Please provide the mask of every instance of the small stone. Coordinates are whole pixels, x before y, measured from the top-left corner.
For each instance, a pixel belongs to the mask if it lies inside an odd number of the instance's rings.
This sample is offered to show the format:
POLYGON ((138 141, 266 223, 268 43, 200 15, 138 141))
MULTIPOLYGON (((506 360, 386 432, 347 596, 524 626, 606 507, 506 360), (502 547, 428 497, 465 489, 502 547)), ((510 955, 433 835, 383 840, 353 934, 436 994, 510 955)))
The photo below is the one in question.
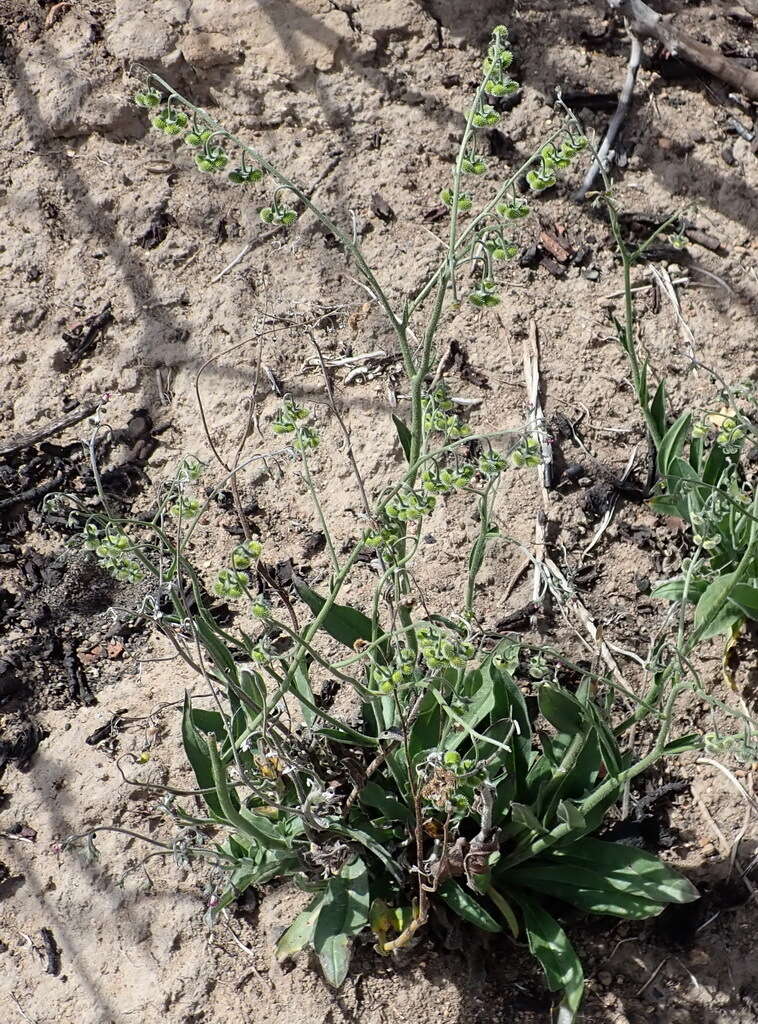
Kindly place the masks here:
POLYGON ((736 162, 732 144, 728 143, 723 146, 721 152, 721 156, 725 163, 730 166, 734 166, 736 162))
POLYGON ((613 977, 611 973, 607 971, 602 971, 597 974, 597 979, 602 986, 608 988, 613 984, 613 977))
POLYGON ((181 44, 181 50, 186 60, 192 65, 199 68, 208 68, 235 63, 240 58, 239 50, 231 39, 222 33, 212 32, 194 32, 186 37, 181 44))

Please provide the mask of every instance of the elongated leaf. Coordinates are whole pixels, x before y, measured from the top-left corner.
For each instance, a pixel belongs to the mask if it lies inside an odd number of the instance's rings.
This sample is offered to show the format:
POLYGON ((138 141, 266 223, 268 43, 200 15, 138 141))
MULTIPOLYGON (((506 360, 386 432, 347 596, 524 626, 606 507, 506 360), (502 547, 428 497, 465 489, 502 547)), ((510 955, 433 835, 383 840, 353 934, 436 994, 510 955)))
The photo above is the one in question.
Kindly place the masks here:
POLYGON ((704 640, 722 633, 726 633, 742 614, 729 601, 730 594, 737 580, 737 574, 733 572, 719 577, 708 586, 697 603, 694 618, 694 624, 699 640, 704 640))
POLYGON ((308 675, 308 670, 305 664, 301 661, 297 667, 292 680, 292 689, 297 697, 305 698, 300 703, 300 705, 304 720, 309 727, 313 726, 317 718, 317 713, 313 710, 314 698, 308 675))
MULTIPOLYGON (((192 707, 189 695, 185 694, 184 708, 182 719, 182 737, 184 749, 195 775, 199 788, 210 790, 204 794, 204 799, 211 812, 219 818, 223 817, 222 809, 217 795, 214 790, 214 782, 210 758, 206 741, 196 727, 193 718, 195 711, 192 707)), ((216 714, 221 721, 221 730, 218 735, 223 735, 223 721, 220 714, 213 712, 206 712, 207 715, 216 714)), ((217 731, 214 725, 209 731, 217 731)), ((205 719, 207 725, 211 720, 205 719)))
MULTIPOLYGON (((583 838, 565 849, 551 851, 551 859, 568 870, 573 866, 590 870, 600 877, 617 881, 619 889, 631 885, 631 891, 650 896, 661 902, 686 903, 698 898, 698 891, 686 878, 652 854, 634 847, 591 838, 583 838)), ((595 882, 595 888, 603 888, 595 882)))
POLYGON ((570 736, 582 728, 584 714, 581 704, 568 692, 557 686, 549 684, 544 684, 539 688, 538 699, 540 712, 559 732, 568 734, 570 736))
POLYGON ((584 989, 584 976, 581 963, 565 933, 556 920, 524 893, 509 893, 522 909, 530 950, 542 965, 549 987, 553 992, 563 989, 564 994, 558 1014, 558 1024, 572 1024, 581 1005, 584 989))
POLYGON ((650 410, 651 416, 661 438, 665 437, 666 429, 666 394, 665 383, 662 379, 659 384, 654 397, 650 405, 650 410))
POLYGON ((340 987, 346 978, 352 952, 352 939, 368 924, 369 904, 368 875, 363 861, 359 858, 343 867, 339 875, 331 878, 328 882, 313 933, 313 947, 319 959, 326 982, 336 988, 340 987))
POLYGON ((551 896, 586 912, 630 919, 645 919, 656 916, 662 912, 666 904, 647 899, 642 896, 609 888, 604 890, 588 889, 569 882, 562 882, 552 878, 546 879, 533 876, 527 871, 521 873, 515 871, 512 882, 522 885, 537 893, 551 896))
POLYGON ((709 453, 704 467, 702 476, 705 483, 714 486, 718 484, 721 477, 728 464, 726 455, 721 445, 714 444, 709 453))
POLYGON ((511 806, 512 818, 513 822, 529 829, 539 835, 546 834, 547 830, 529 806, 514 802, 511 806))
POLYGON ((689 432, 691 421, 691 413, 683 413, 668 430, 664 436, 658 450, 658 468, 662 476, 667 477, 672 460, 678 456, 689 432))
POLYGON ((623 767, 623 758, 615 736, 611 728, 607 725, 598 711, 593 705, 588 705, 592 717, 596 736, 602 758, 607 770, 608 774, 615 777, 620 773, 623 767))
POLYGON ((690 440, 689 463, 697 475, 700 475, 703 465, 703 437, 694 437, 690 440))
MULTIPOLYGON (((450 725, 453 730, 444 743, 447 749, 454 750, 463 744, 471 742, 470 734, 465 727, 476 730, 480 723, 487 717, 495 706, 494 683, 490 673, 476 669, 466 674, 464 695, 467 699, 465 710, 460 711, 450 725)), ((492 753, 493 748, 487 745, 486 750, 488 754, 492 753)))
POLYGON ((366 736, 345 725, 339 728, 331 726, 325 726, 317 730, 322 735, 335 742, 350 745, 372 748, 377 746, 376 740, 371 737, 366 736))
POLYGON ((667 743, 662 752, 662 756, 675 756, 683 753, 702 749, 704 745, 704 740, 702 735, 698 733, 691 733, 676 739, 667 743))
POLYGON ((312 942, 316 921, 322 908, 323 895, 319 894, 309 905, 305 910, 298 914, 292 923, 276 942, 276 955, 279 960, 283 960, 293 956, 312 942))
POLYGON ((734 586, 729 595, 729 600, 740 609, 741 612, 751 619, 758 619, 758 588, 745 584, 739 583, 734 586))
POLYGON ((394 424, 404 453, 407 461, 410 462, 412 439, 411 431, 408 427, 400 418, 393 414, 392 419, 394 424))
POLYGON ((556 816, 558 821, 568 824, 573 831, 582 831, 586 826, 586 819, 574 802, 569 800, 561 800, 556 807, 556 816))
MULTIPOLYGON (((667 600, 681 601, 684 595, 685 581, 681 577, 664 582, 651 590, 651 597, 667 600)), ((708 585, 706 580, 695 578, 690 580, 687 589, 687 597, 689 602, 696 603, 705 591, 708 585)))
POLYGON ((443 725, 443 712, 433 693, 428 690, 424 696, 419 713, 411 729, 409 744, 409 753, 412 761, 419 753, 436 748, 439 744, 443 725))
MULTIPOLYGON (((370 641, 372 637, 372 621, 359 611, 348 606, 334 604, 329 610, 321 627, 334 638, 353 650, 356 640, 370 641)), ((293 581, 299 595, 315 615, 319 614, 325 603, 325 599, 312 590, 304 581, 297 576, 293 576, 293 581)))
POLYGON ((337 833, 358 842, 370 852, 381 862, 385 869, 398 883, 402 884, 404 880, 402 871, 398 865, 390 856, 385 847, 387 842, 386 835, 393 839, 394 833, 390 830, 383 835, 380 830, 376 829, 377 835, 372 835, 368 826, 360 827, 332 824, 331 829, 337 833))
POLYGON ((413 818, 410 808, 397 799, 394 795, 388 793, 382 786, 375 782, 369 780, 360 791, 359 800, 364 806, 377 808, 388 821, 396 820, 406 823, 412 822, 413 818))
POLYGON ((498 934, 502 929, 498 922, 485 910, 472 894, 467 891, 454 880, 450 878, 444 885, 439 888, 437 894, 459 917, 471 924, 485 931, 498 934))

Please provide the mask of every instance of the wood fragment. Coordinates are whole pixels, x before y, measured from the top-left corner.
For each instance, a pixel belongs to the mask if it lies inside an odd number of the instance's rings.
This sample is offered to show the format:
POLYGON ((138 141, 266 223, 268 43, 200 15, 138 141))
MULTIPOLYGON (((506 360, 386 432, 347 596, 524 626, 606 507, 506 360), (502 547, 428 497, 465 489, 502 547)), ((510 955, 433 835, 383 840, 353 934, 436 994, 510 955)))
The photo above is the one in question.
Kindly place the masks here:
MULTIPOLYGON (((575 199, 583 199, 592 187, 601 168, 607 170, 612 153, 614 142, 630 108, 642 55, 642 45, 639 37, 632 31, 630 52, 627 68, 627 75, 619 97, 617 108, 610 122, 605 136, 579 190, 575 194, 575 199)), ((614 6, 613 0, 607 2, 614 6)))
POLYGON ((540 232, 539 239, 542 247, 546 250, 561 263, 567 263, 573 254, 572 250, 564 245, 556 236, 544 229, 540 232))
POLYGON ((758 101, 758 73, 735 60, 725 57, 721 53, 702 43, 693 36, 676 27, 642 0, 606 0, 609 7, 623 15, 633 36, 640 40, 650 38, 662 45, 670 54, 678 56, 696 67, 706 71, 758 101))
POLYGON ((31 447, 49 438, 61 433, 68 428, 77 424, 95 413, 99 403, 91 402, 82 406, 77 410, 68 415, 49 423, 44 426, 14 438, 4 445, 0 445, 0 457, 6 457, 31 447))

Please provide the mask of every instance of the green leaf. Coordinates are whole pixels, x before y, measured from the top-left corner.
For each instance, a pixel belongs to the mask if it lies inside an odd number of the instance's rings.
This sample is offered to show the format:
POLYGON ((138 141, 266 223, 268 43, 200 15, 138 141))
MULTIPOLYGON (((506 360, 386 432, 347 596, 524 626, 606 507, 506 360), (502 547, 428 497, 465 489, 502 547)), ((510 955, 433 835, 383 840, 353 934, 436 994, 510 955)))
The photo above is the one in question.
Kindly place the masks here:
MULTIPOLYGON (((655 587, 651 592, 651 597, 674 601, 681 601, 684 595, 685 587, 685 581, 681 578, 676 578, 667 581, 655 587)), ((691 578, 687 590, 688 601, 696 603, 705 591, 708 585, 707 581, 700 578, 691 578)))
MULTIPOLYGON (((360 843, 380 861, 388 873, 401 885, 405 879, 399 865, 394 861, 385 848, 386 840, 380 829, 376 829, 378 836, 371 835, 368 827, 358 828, 353 826, 332 824, 331 829, 335 832, 360 843)), ((394 835, 390 830, 389 835, 394 835)))
POLYGON ((409 754, 412 761, 416 759, 417 755, 421 752, 436 748, 440 741, 443 723, 443 711, 434 695, 431 691, 427 691, 423 698, 419 713, 411 729, 409 743, 409 754))
POLYGON ((570 870, 573 866, 589 870, 596 876, 594 888, 605 888, 606 884, 598 884, 598 879, 605 879, 607 884, 664 903, 686 903, 698 898, 698 891, 686 878, 652 854, 634 847, 591 838, 583 838, 565 849, 553 850, 549 859, 562 866, 559 870, 570 870))
POLYGON ((665 904, 631 893, 620 891, 610 888, 601 890, 585 888, 573 881, 574 872, 565 869, 565 880, 544 877, 528 870, 507 875, 507 881, 527 887, 537 893, 550 896, 578 908, 585 912, 631 919, 644 919, 656 916, 663 911, 665 904))
POLYGON ((512 821, 517 824, 525 827, 539 835, 545 835, 547 830, 537 817, 533 810, 527 805, 515 802, 511 804, 511 811, 512 821))
POLYGON ((747 584, 737 583, 732 589, 729 595, 729 600, 740 609, 743 614, 753 620, 758 619, 758 588, 747 584))
POLYGON ((369 905, 368 875, 363 861, 359 858, 341 869, 340 874, 329 879, 314 929, 312 944, 321 964, 325 979, 332 987, 339 988, 346 978, 352 953, 352 940, 368 923, 369 905))
POLYGON ((321 910, 323 897, 320 893, 309 905, 305 910, 298 914, 292 923, 276 942, 276 955, 279 960, 284 960, 293 956, 311 943, 317 919, 321 910))
POLYGON ((737 579, 737 573, 733 572, 721 576, 709 584, 697 603, 694 616, 694 625, 698 641, 702 641, 722 633, 727 633, 742 614, 728 601, 737 579))
POLYGON ((651 416, 661 438, 663 438, 666 432, 666 398, 665 383, 662 379, 659 384, 654 397, 650 406, 650 410, 651 416))
MULTIPOLYGON (((490 713, 495 706, 494 683, 491 673, 476 669, 467 673, 463 685, 463 695, 467 700, 467 707, 456 715, 458 716, 448 723, 451 733, 446 740, 445 747, 449 750, 456 750, 460 745, 471 741, 470 733, 465 729, 475 729, 490 713)), ((487 746, 487 752, 491 753, 493 747, 487 746)))
POLYGON ((364 806, 377 808, 385 818, 390 821, 397 820, 408 824, 414 819, 409 807, 399 801, 395 796, 390 794, 377 782, 370 781, 360 790, 359 799, 364 806))
POLYGON ((502 929, 498 922, 486 911, 472 895, 451 878, 446 883, 438 889, 437 894, 459 917, 482 930, 493 933, 500 933, 502 929))
POLYGON ((614 777, 619 775, 623 767, 623 758, 614 734, 603 719, 600 713, 593 705, 588 705, 591 715, 601 755, 609 775, 614 777))
POLYGON ((689 432, 692 418, 690 413, 683 413, 668 430, 661 441, 658 451, 658 466, 660 474, 664 477, 668 476, 670 464, 674 458, 678 457, 682 447, 689 432))
MULTIPOLYGON (((185 693, 185 697, 182 721, 182 737, 184 749, 195 775, 199 788, 209 790, 204 795, 204 799, 211 812, 219 818, 223 817, 221 805, 215 790, 210 757, 206 741, 195 726, 194 716, 198 713, 206 724, 217 721, 203 716, 217 715, 221 723, 220 734, 224 735, 223 720, 219 712, 202 712, 192 708, 189 695, 185 693)), ((216 732, 217 725, 205 730, 216 732)))
POLYGON ((563 989, 564 994, 557 1016, 558 1024, 572 1024, 582 1000, 584 989, 584 977, 581 964, 567 936, 556 920, 543 910, 525 894, 515 892, 509 895, 521 906, 530 950, 542 965, 550 990, 555 991, 563 989))
POLYGON ((662 752, 662 756, 675 756, 684 753, 696 750, 702 750, 704 745, 704 740, 702 734, 696 733, 691 733, 678 738, 666 744, 662 752))
POLYGON ((411 450, 412 444, 412 437, 411 432, 407 425, 398 417, 393 414, 392 419, 398 434, 399 440, 407 461, 410 463, 411 450))
POLYGON ((304 662, 300 661, 297 665, 295 672, 292 678, 292 683, 291 687, 296 696, 306 699, 300 701, 300 705, 304 721, 311 728, 317 719, 317 713, 313 710, 314 704, 314 698, 308 675, 308 668, 304 662))
POLYGON ((699 476, 702 470, 703 450, 703 437, 694 437, 690 440, 689 463, 695 473, 699 476))
POLYGON ((574 802, 567 800, 561 800, 556 807, 556 816, 559 821, 565 823, 574 831, 582 831, 586 826, 586 821, 584 816, 574 802))
POLYGON ((718 484, 724 471, 727 467, 728 463, 727 458, 721 446, 715 443, 711 448, 704 466, 702 476, 704 483, 714 486, 718 484))
POLYGON ((328 726, 318 729, 318 733, 337 743, 364 747, 369 748, 374 748, 378 745, 375 739, 364 735, 356 731, 345 725, 339 728, 328 726))
MULTIPOLYGON (((372 623, 363 613, 348 606, 334 604, 327 613, 322 626, 332 637, 353 650, 356 640, 372 641, 372 623)), ((311 589, 302 579, 294 574, 293 581, 300 597, 308 606, 314 615, 318 615, 327 601, 311 589)))
POLYGON ((571 735, 582 729, 584 713, 581 704, 571 695, 563 689, 551 684, 544 684, 539 687, 538 698, 539 709, 541 713, 559 732, 571 735))

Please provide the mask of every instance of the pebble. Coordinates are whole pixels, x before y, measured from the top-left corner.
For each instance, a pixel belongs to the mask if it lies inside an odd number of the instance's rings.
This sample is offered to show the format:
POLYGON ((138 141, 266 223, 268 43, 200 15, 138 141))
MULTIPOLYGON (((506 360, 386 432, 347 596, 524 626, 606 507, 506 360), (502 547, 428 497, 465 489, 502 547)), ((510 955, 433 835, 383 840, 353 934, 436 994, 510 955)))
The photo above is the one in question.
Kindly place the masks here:
POLYGON ((607 988, 613 984, 613 977, 611 973, 607 971, 602 971, 598 973, 597 978, 600 984, 607 988))
POLYGON ((235 63, 239 58, 239 49, 230 38, 221 33, 213 32, 194 32, 186 37, 181 44, 181 49, 184 57, 192 66, 200 68, 208 68, 235 63))

